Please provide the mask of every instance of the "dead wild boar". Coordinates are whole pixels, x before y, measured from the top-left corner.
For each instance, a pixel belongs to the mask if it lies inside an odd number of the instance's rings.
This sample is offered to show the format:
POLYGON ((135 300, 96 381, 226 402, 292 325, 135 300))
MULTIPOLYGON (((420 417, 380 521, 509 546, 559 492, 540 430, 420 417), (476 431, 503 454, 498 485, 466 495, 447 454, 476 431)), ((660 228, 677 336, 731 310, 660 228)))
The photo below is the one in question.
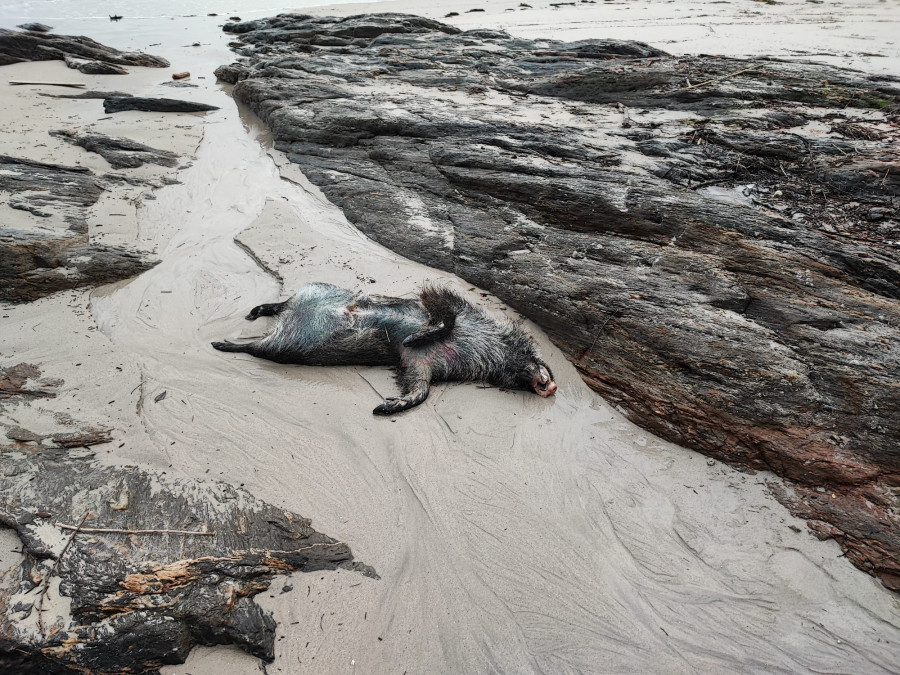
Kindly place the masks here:
POLYGON ((378 415, 389 415, 413 408, 426 400, 432 381, 484 381, 498 387, 533 391, 543 397, 549 397, 557 391, 550 368, 540 357, 532 339, 521 327, 507 321, 498 322, 452 290, 434 285, 426 285, 417 300, 360 294, 325 283, 314 283, 301 288, 290 300, 254 307, 246 318, 251 321, 263 316, 277 316, 275 325, 266 336, 248 343, 212 342, 213 348, 226 352, 241 352, 280 363, 312 365, 387 365, 396 367, 401 396, 387 400, 372 411, 378 415))

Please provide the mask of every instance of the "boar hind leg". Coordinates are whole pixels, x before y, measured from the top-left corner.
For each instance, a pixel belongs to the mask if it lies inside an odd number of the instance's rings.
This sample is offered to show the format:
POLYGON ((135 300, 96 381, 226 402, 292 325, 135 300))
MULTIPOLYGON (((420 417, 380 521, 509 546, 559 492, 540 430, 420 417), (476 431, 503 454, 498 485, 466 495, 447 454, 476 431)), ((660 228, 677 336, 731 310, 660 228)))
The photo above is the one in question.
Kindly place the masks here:
POLYGON ((262 304, 253 308, 245 318, 250 321, 252 321, 262 316, 276 316, 284 310, 287 304, 287 300, 283 302, 277 303, 262 304))
POLYGON ((248 343, 242 344, 234 343, 227 341, 212 342, 211 346, 217 350, 225 352, 248 353, 253 353, 252 348, 255 343, 248 343))
POLYGON ((410 409, 419 405, 427 399, 430 388, 430 372, 420 368, 406 368, 398 378, 401 385, 401 398, 387 398, 385 402, 374 409, 373 414, 385 416, 401 412, 410 409))
POLYGON ((448 327, 443 324, 436 327, 427 327, 408 336, 402 341, 402 345, 408 347, 421 347, 446 338, 450 333, 452 329, 452 325, 448 327))
POLYGON ((402 344, 407 347, 422 347, 434 342, 446 339, 454 329, 457 315, 464 310, 466 304, 465 300, 452 291, 432 284, 424 288, 420 295, 421 301, 429 315, 428 323, 420 330, 410 335, 403 340, 402 344))

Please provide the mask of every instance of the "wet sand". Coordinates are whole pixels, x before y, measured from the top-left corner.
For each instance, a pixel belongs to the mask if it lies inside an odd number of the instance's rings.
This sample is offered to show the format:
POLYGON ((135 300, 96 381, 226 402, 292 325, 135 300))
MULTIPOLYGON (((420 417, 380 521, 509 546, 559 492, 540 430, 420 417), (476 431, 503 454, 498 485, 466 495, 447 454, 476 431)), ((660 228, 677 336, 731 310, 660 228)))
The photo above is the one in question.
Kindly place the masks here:
MULTIPOLYGON (((170 58, 171 70, 132 69, 130 76, 84 76, 57 62, 8 66, 0 86, 0 130, 26 132, 7 153, 107 170, 104 160, 47 136, 49 129, 89 126, 183 155, 177 184, 140 198, 145 189, 125 188, 100 203, 90 223, 92 236, 156 252, 162 263, 134 280, 92 291, 64 292, 28 305, 3 307, 2 365, 28 361, 65 382, 58 397, 2 414, 37 421, 55 412, 116 429, 114 443, 97 448, 110 464, 136 464, 172 475, 241 484, 256 496, 311 518, 315 528, 350 544, 357 559, 376 567, 380 581, 341 571, 291 575, 257 598, 278 620, 277 658, 267 673, 796 672, 896 672, 900 627, 897 597, 847 563, 834 542, 819 542, 766 491, 770 475, 742 473, 642 432, 590 391, 541 332, 531 326, 561 388, 553 399, 468 385, 438 385, 422 408, 396 418, 374 418, 370 411, 395 387, 388 369, 284 366, 212 350, 210 340, 262 334, 268 320, 243 321, 249 307, 283 298, 304 282, 323 281, 380 294, 408 295, 425 279, 443 279, 500 317, 514 313, 459 279, 404 260, 361 235, 268 142, 267 133, 217 85, 211 69, 232 59, 212 17, 146 22, 124 44, 100 32, 81 31, 119 48, 136 47, 170 58), (206 116, 121 113, 103 121, 101 102, 49 99, 5 83, 8 78, 91 80, 90 87, 196 100, 222 106, 206 116), (178 70, 191 70, 197 89, 176 90, 160 84, 178 70)), ((582 25, 581 8, 535 8, 531 26, 508 24, 502 3, 489 2, 485 13, 463 14, 460 27, 503 25, 516 34, 650 39, 634 26, 582 25)), ((232 648, 203 648, 163 673, 259 673, 259 661, 232 648)), ((468 8, 462 3, 416 10, 432 17, 468 8)), ((374 11, 414 11, 413 2, 377 4, 374 11)), ((361 8, 338 5, 331 13, 352 14, 361 8)))

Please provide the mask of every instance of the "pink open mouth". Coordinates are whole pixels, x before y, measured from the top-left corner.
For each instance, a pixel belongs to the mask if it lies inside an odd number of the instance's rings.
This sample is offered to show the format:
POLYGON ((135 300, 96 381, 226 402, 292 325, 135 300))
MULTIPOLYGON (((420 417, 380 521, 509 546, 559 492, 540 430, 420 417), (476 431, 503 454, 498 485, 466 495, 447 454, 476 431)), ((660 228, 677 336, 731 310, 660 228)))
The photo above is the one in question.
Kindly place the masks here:
POLYGON ((539 374, 532 382, 532 386, 536 393, 545 398, 554 395, 556 392, 558 387, 552 380, 546 368, 541 367, 539 374))

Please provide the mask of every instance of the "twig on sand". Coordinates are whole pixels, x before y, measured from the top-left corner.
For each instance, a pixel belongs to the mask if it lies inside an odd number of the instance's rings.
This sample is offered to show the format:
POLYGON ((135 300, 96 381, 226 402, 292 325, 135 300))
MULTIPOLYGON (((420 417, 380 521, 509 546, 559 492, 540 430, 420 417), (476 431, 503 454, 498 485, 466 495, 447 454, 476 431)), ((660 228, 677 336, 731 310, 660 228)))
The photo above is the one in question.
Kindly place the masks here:
POLYGON ((368 379, 361 374, 362 373, 357 372, 357 373, 370 387, 383 401, 386 400, 384 396, 376 389, 368 379))
POLYGON ((689 90, 726 80, 732 77, 760 68, 764 64, 759 64, 719 77, 685 87, 680 90, 684 91, 689 90))
POLYGON ((46 81, 26 81, 10 80, 9 85, 31 85, 54 86, 58 86, 78 88, 82 88, 87 85, 84 83, 50 82, 46 81))
POLYGON ((78 526, 70 527, 73 531, 71 535, 48 573, 43 580, 41 589, 39 591, 40 597, 37 608, 39 629, 43 638, 45 635, 45 629, 42 616, 43 610, 44 600, 48 591, 50 580, 57 569, 61 561, 75 537, 81 529, 81 527, 91 513, 86 511, 78 526))
POLYGON ((214 536, 215 532, 209 531, 174 530, 170 529, 147 529, 143 530, 123 529, 101 528, 84 528, 80 526, 73 526, 56 522, 56 526, 66 530, 74 530, 75 532, 92 533, 103 533, 134 534, 142 535, 147 534, 172 534, 192 536, 214 536))
POLYGON ((435 410, 435 414, 439 417, 448 430, 455 435, 457 432, 452 429, 452 428, 443 416, 435 410))

